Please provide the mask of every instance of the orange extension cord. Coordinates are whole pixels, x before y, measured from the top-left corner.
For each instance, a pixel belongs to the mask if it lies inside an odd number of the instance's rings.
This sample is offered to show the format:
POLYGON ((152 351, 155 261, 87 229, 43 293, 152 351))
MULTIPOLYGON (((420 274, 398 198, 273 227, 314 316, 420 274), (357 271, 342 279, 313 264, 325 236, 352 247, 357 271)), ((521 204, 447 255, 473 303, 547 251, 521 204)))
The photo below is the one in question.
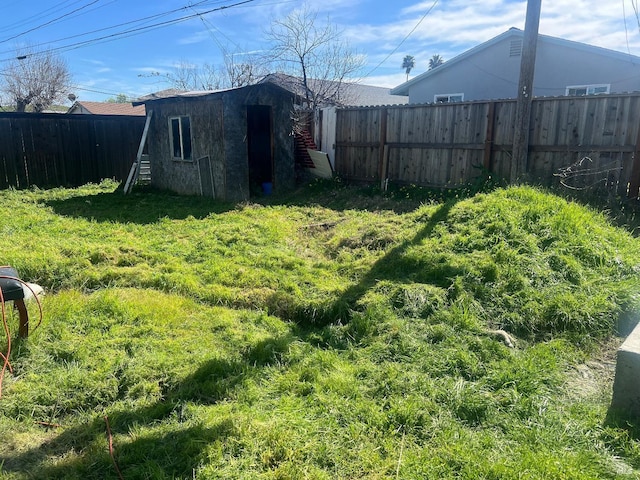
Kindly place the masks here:
MULTIPOLYGON (((13 371, 9 360, 11 352, 11 337, 6 316, 6 308, 3 294, 0 288, 0 308, 2 316, 2 321, 4 330, 7 337, 7 350, 6 354, 0 353, 0 357, 3 362, 2 368, 0 370, 0 399, 2 396, 2 385, 5 373, 8 368, 11 373, 13 373, 13 371)), ((43 316, 42 306, 38 297, 33 290, 27 283, 20 279, 15 277, 0 275, 0 278, 8 279, 18 281, 29 289, 36 300, 39 310, 39 320, 33 330, 34 331, 40 326, 43 316)), ((2 266, 1 268, 12 268, 8 266, 2 266)))
MULTIPOLYGON (((0 288, 0 307, 3 325, 7 339, 7 350, 6 354, 0 353, 0 357, 4 363, 0 371, 0 399, 2 396, 2 384, 5 372, 8 368, 11 373, 13 372, 9 359, 11 351, 11 337, 6 315, 6 308, 3 294, 0 288)), ((114 467, 118 476, 119 480, 124 480, 124 479, 115 458, 112 436, 108 418, 105 414, 104 419, 106 424, 108 444, 109 453, 114 467)), ((34 332, 40 325, 43 318, 42 306, 38 297, 30 286, 22 280, 16 277, 0 275, 0 278, 15 280, 26 286, 30 290, 38 305, 39 311, 39 320, 33 330, 34 332)), ((45 424, 48 426, 62 426, 57 424, 45 424)), ((4 266, 2 268, 12 268, 4 266)))
POLYGON ((124 480, 121 471, 115 458, 112 435, 110 427, 109 420, 107 415, 105 415, 104 418, 106 424, 107 436, 108 446, 109 452, 114 468, 117 473, 119 480, 124 480))

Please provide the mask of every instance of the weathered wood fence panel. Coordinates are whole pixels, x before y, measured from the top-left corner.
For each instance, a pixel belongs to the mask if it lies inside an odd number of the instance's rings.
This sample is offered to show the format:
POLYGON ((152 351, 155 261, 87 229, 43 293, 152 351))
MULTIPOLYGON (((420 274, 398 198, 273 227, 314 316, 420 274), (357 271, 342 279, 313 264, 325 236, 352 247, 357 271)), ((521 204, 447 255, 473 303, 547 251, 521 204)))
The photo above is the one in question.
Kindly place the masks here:
POLYGON ((349 158, 349 162, 340 163, 341 169, 337 172, 348 178, 360 181, 372 181, 380 177, 380 158, 381 154, 380 147, 382 141, 380 137, 381 129, 381 117, 383 110, 379 109, 364 109, 360 110, 339 110, 336 120, 336 133, 342 141, 336 141, 336 158, 349 158))
MULTIPOLYGON (((516 104, 514 100, 427 105, 393 106, 339 109, 337 113, 336 140, 336 172, 348 179, 362 181, 385 181, 426 186, 455 187, 470 183, 486 172, 501 178, 510 178, 516 104)), ((533 100, 527 175, 530 181, 546 186, 557 186, 561 183, 568 188, 580 189, 598 187, 611 193, 636 198, 640 187, 640 94, 544 98, 533 100)))
POLYGON ((35 185, 40 187, 63 186, 77 186, 92 182, 98 182, 105 178, 125 179, 135 158, 144 126, 145 117, 15 113, 1 113, 0 118, 0 188, 24 188, 35 185))

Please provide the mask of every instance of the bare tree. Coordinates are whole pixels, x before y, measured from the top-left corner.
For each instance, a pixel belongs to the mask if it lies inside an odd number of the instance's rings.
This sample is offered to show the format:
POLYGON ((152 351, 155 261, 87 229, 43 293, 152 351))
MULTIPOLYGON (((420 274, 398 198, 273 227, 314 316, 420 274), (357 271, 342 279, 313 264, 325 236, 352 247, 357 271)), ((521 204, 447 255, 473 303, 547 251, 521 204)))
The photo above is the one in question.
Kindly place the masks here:
POLYGON ((238 87, 254 84, 267 73, 250 54, 230 54, 223 48, 224 65, 218 66, 207 63, 196 65, 187 61, 181 61, 172 72, 166 73, 154 72, 144 76, 163 77, 173 88, 184 91, 197 90, 215 90, 238 87), (237 60, 242 57, 242 61, 237 60))
POLYGON ((71 77, 66 63, 63 58, 50 51, 36 52, 27 49, 17 52, 15 60, 11 61, 3 73, 1 89, 11 100, 17 112, 24 112, 29 105, 37 112, 41 112, 52 105, 57 101, 64 102, 70 89, 71 77))
POLYGON ((269 41, 272 45, 269 56, 273 63, 284 72, 299 79, 302 97, 306 106, 312 109, 326 103, 341 104, 349 93, 348 85, 350 79, 364 64, 364 58, 353 51, 341 37, 341 31, 328 20, 322 23, 317 17, 317 13, 311 11, 306 5, 301 9, 295 10, 282 20, 274 20, 266 34, 269 41))
POLYGON ((130 103, 130 101, 128 97, 124 93, 120 93, 114 97, 111 97, 106 100, 107 103, 130 103))
POLYGON ((229 87, 241 87, 257 83, 261 78, 265 76, 268 72, 263 63, 252 53, 240 53, 242 52, 231 53, 226 50, 223 51, 225 62, 225 72, 227 83, 229 87))
POLYGON ((187 91, 192 90, 217 90, 222 88, 224 81, 223 74, 216 66, 206 63, 200 66, 192 64, 186 61, 183 61, 174 68, 174 72, 165 74, 164 75, 174 88, 187 91))

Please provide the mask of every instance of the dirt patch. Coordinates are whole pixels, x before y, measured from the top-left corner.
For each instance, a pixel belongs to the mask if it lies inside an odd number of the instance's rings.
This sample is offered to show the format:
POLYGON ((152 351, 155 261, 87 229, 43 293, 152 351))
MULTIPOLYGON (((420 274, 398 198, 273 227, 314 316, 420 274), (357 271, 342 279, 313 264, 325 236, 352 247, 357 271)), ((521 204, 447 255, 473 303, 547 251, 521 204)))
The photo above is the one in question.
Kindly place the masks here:
POLYGON ((574 366, 568 373, 566 384, 566 390, 570 397, 577 399, 589 399, 610 402, 615 375, 616 361, 616 352, 625 339, 621 337, 614 337, 605 343, 587 360, 583 363, 574 366))

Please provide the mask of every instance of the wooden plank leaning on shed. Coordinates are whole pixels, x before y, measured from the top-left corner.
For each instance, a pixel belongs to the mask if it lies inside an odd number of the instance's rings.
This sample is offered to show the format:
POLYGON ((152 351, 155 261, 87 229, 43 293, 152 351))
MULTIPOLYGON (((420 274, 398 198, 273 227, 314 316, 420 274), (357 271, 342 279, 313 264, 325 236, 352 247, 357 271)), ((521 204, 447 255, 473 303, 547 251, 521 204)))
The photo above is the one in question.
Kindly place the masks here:
POLYGON ((153 110, 149 110, 147 114, 146 120, 144 128, 138 150, 136 158, 131 168, 130 172, 124 187, 124 194, 130 193, 137 180, 140 170, 140 164, 143 150, 145 145, 150 124, 153 114, 153 110))

